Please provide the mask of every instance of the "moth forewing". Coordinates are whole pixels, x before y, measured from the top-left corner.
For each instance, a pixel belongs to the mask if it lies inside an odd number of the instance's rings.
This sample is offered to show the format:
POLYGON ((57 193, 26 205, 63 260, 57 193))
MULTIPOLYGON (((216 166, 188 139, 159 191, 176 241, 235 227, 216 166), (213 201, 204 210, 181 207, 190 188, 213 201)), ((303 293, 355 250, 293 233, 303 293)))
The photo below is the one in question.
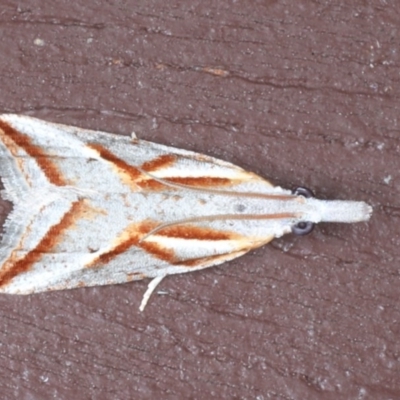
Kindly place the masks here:
POLYGON ((3 197, 13 202, 13 209, 6 221, 0 251, 0 292, 22 294, 79 287, 120 283, 147 278, 153 278, 139 308, 143 309, 151 293, 164 276, 206 268, 235 258, 290 231, 304 222, 354 222, 368 220, 372 209, 363 202, 335 201, 331 202, 303 196, 273 185, 266 180, 233 164, 200 154, 139 140, 135 138, 50 123, 26 116, 2 115, 0 119, 0 175, 4 186, 3 197))

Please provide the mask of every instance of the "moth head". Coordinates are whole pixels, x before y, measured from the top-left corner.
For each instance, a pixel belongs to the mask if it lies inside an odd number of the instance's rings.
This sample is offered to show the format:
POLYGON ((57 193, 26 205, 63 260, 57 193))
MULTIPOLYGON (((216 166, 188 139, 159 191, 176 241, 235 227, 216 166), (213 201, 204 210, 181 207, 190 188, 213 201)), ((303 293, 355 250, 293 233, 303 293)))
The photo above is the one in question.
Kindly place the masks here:
MULTIPOLYGON (((299 236, 303 236, 308 234, 311 233, 314 228, 315 224, 313 222, 304 220, 305 221, 300 221, 293 226, 292 227, 292 233, 299 236)), ((293 194, 297 196, 301 196, 307 199, 308 198, 313 198, 314 196, 313 192, 309 189, 304 187, 297 187, 293 192, 293 194)))

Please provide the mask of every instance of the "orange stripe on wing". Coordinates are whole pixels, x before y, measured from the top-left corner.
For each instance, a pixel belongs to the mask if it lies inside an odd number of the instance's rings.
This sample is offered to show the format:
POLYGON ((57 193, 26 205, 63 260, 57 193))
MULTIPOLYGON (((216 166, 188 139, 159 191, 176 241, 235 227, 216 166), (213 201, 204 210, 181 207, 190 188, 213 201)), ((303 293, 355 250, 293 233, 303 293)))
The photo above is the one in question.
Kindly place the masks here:
POLYGON ((87 267, 95 267, 99 264, 106 264, 125 252, 126 251, 133 246, 139 247, 159 259, 172 263, 175 259, 175 255, 173 251, 153 242, 140 242, 141 238, 160 224, 152 221, 145 221, 140 223, 131 224, 119 235, 113 248, 107 252, 102 254, 91 262, 87 267))
POLYGON ((88 147, 98 152, 101 157, 112 164, 115 168, 117 173, 123 182, 131 186, 137 191, 137 182, 143 175, 137 168, 129 164, 115 155, 110 151, 103 146, 99 144, 95 143, 89 143, 88 147))
MULTIPOLYGON (((51 227, 34 249, 30 251, 21 259, 13 260, 13 252, 9 260, 6 261, 0 274, 0 287, 7 285, 13 278, 29 270, 35 262, 39 261, 43 254, 48 253, 59 243, 61 242, 63 233, 72 227, 85 211, 87 208, 84 199, 73 202, 70 210, 65 213, 60 221, 51 227)), ((15 250, 21 250, 18 246, 15 250)))
MULTIPOLYGON (((143 221, 143 222, 130 225, 120 234, 113 248, 107 252, 102 254, 96 259, 91 262, 87 267, 96 267, 98 263, 105 264, 122 254, 133 246, 139 247, 156 258, 167 262, 173 265, 181 263, 175 254, 173 249, 164 246, 154 241, 141 240, 162 224, 154 221, 143 221)), ((226 240, 234 240, 241 237, 233 232, 218 231, 210 228, 197 227, 189 224, 165 227, 159 230, 155 235, 170 238, 180 238, 186 240, 207 240, 211 241, 226 240)))
POLYGON ((164 154, 142 164, 140 168, 144 171, 149 172, 153 172, 160 169, 166 168, 172 165, 176 162, 176 156, 175 156, 171 154, 164 154))
POLYGON ((165 178, 166 181, 183 185, 195 187, 217 187, 233 185, 235 181, 227 178, 211 177, 203 176, 201 177, 169 177, 165 178))
POLYGON ((38 165, 51 183, 58 186, 63 186, 67 184, 62 173, 58 168, 55 163, 52 162, 51 158, 43 149, 43 148, 32 143, 31 138, 15 129, 5 122, 0 119, 0 133, 3 142, 8 149, 16 158, 17 162, 20 157, 18 153, 19 148, 23 149, 28 155, 35 159, 38 165))
POLYGON ((130 185, 136 191, 138 186, 144 190, 153 191, 159 191, 164 189, 168 183, 197 188, 210 188, 228 186, 234 185, 236 182, 228 178, 202 176, 198 177, 166 177, 154 179, 149 175, 144 174, 140 171, 151 173, 162 169, 166 169, 176 162, 176 155, 164 154, 144 163, 138 168, 129 164, 115 155, 111 151, 96 143, 92 143, 87 146, 98 152, 101 157, 112 164, 123 182, 130 185))
MULTIPOLYGON (((173 250, 162 245, 154 241, 146 241, 146 238, 154 235, 169 238, 180 238, 186 240, 203 240, 214 241, 225 240, 246 241, 246 238, 234 232, 224 231, 220 231, 210 228, 201 227, 189 224, 189 221, 173 223, 169 225, 149 220, 133 224, 127 227, 119 236, 113 248, 92 261, 87 267, 96 267, 98 263, 102 264, 106 264, 126 251, 133 246, 141 248, 158 259, 166 261, 172 265, 182 265, 195 266, 213 259, 214 256, 190 260, 181 260, 177 258, 173 250)), ((293 213, 279 213, 275 214, 255 215, 223 215, 224 219, 284 219, 295 218, 297 215, 293 213)), ((260 240, 256 240, 246 251, 252 248, 258 247, 272 240, 274 236, 270 236, 260 240)), ((223 255, 217 255, 215 260, 221 257, 229 258, 229 254, 223 255)), ((222 216, 214 216, 213 219, 217 219, 222 216)))
POLYGON ((138 185, 144 189, 151 190, 161 190, 166 187, 162 182, 181 185, 194 188, 212 188, 226 186, 232 186, 235 182, 227 178, 223 178, 202 176, 203 177, 164 177, 159 180, 149 179, 138 182, 138 185))
POLYGON ((176 225, 163 228, 156 232, 156 235, 165 237, 174 238, 178 238, 190 240, 207 240, 211 241, 226 240, 230 240, 235 239, 240 236, 230 232, 218 231, 214 229, 201 227, 196 226, 187 224, 188 225, 176 225))

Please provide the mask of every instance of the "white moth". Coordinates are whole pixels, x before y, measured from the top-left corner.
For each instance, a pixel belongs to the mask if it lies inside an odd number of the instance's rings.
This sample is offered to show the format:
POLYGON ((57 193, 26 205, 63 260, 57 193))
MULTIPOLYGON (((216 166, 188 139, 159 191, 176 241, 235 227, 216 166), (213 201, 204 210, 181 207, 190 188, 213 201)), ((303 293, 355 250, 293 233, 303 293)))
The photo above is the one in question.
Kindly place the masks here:
POLYGON ((306 233, 315 222, 355 222, 368 220, 373 209, 364 202, 318 200, 308 196, 307 190, 290 191, 274 186, 266 180, 229 163, 200 154, 139 140, 135 136, 129 137, 45 122, 31 117, 3 114, 0 118, 0 174, 4 187, 2 196, 13 203, 13 209, 6 221, 0 249, 0 293, 23 294, 88 286, 122 283, 147 278, 153 278, 139 308, 144 308, 153 290, 165 276, 202 269, 233 259, 288 232, 306 233))

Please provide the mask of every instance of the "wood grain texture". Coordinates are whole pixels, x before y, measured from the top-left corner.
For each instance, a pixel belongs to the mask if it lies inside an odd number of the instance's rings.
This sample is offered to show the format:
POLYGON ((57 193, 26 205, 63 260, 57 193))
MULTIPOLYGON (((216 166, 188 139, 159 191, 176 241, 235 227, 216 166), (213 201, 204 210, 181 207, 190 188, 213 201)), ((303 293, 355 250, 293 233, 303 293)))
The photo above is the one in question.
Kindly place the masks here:
MULTIPOLYGON (((169 1, 71 2, 35 0, 21 5, 5 0, 0 17, 0 111, 27 114, 55 122, 125 134, 136 131, 137 137, 215 156, 251 170, 284 187, 308 186, 321 198, 364 200, 375 207, 369 224, 319 226, 309 237, 285 237, 240 259, 212 269, 166 279, 158 290, 163 293, 152 298, 144 315, 136 311, 147 282, 19 297, 0 296, 0 391, 6 399, 214 398, 301 399, 395 399, 400 397, 399 251, 400 188, 398 122, 400 89, 398 83, 400 25, 397 3, 377 0, 346 2, 273 1, 253 2, 169 1)), ((6 213, 10 206, 5 202, 0 209, 6 213)))

